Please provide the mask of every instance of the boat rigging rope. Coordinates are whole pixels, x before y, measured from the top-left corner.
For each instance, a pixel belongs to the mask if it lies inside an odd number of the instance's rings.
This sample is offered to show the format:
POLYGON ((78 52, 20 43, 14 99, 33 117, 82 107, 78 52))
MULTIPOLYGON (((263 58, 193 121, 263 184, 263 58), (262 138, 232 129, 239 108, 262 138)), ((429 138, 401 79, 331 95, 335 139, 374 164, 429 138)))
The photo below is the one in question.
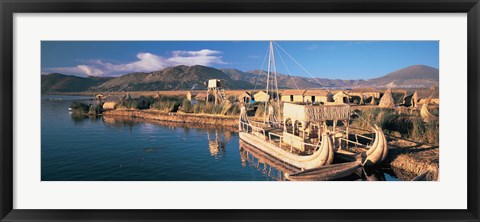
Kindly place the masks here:
POLYGON ((279 117, 280 115, 280 99, 281 99, 279 95, 278 85, 277 74, 276 64, 275 60, 274 45, 272 44, 271 52, 272 54, 272 61, 274 77, 274 85, 276 92, 276 97, 278 109, 277 111, 279 117))
POLYGON ((256 89, 256 88, 260 74, 262 73, 263 69, 267 56, 267 55, 269 51, 269 47, 267 47, 266 53, 265 53, 263 61, 261 66, 256 77, 255 82, 254 89, 253 91, 257 90, 256 89))
POLYGON ((301 68, 308 74, 321 86, 325 88, 325 85, 323 84, 315 77, 302 65, 296 60, 287 52, 277 43, 275 41, 274 44, 278 46, 281 50, 301 68))
MULTIPOLYGON (((309 75, 320 85, 325 88, 327 88, 315 77, 302 65, 296 60, 284 49, 277 43, 276 42, 272 42, 276 45, 275 46, 279 48, 291 59, 304 71, 309 75)), ((354 110, 351 111, 371 127, 372 127, 371 123, 369 122, 365 119, 358 113, 354 110)), ((280 53, 277 54, 279 54, 282 61, 286 68, 289 75, 292 79, 296 87, 299 89, 298 85, 297 85, 293 79, 294 78, 290 76, 290 72, 283 59, 280 53)))
MULTIPOLYGON (((288 75, 291 79, 298 91, 299 89, 300 91, 300 89, 294 79, 291 75, 291 73, 283 58, 279 52, 278 51, 277 49, 277 55, 278 54, 281 60, 287 71, 288 75)), ((274 45, 275 49, 277 47, 278 46, 274 45)))

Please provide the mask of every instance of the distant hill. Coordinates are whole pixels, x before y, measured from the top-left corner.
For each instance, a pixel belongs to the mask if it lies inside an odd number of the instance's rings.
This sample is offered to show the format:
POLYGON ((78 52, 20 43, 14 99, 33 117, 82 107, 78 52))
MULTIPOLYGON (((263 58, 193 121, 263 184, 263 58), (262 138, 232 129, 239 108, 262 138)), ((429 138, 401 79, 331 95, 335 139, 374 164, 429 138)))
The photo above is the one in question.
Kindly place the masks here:
MULTIPOLYGON (((353 85, 357 85, 365 80, 341 80, 337 79, 315 78, 311 78, 299 76, 277 73, 277 77, 279 88, 285 88, 294 89, 298 88, 302 89, 313 88, 320 88, 324 87, 333 88, 339 88, 350 87, 353 85)), ((267 72, 262 70, 253 70, 244 72, 244 78, 242 78, 237 69, 237 73, 232 74, 229 72, 226 73, 230 75, 235 75, 237 79, 245 81, 252 83, 252 76, 254 76, 256 81, 258 86, 266 86, 266 80, 267 72)))
MULTIPOLYGON (((381 77, 367 80, 360 79, 356 80, 341 80, 339 79, 313 78, 294 76, 290 76, 283 74, 277 74, 279 88, 288 88, 297 89, 297 85, 299 89, 315 88, 375 88, 427 88, 433 85, 438 85, 439 81, 439 70, 430 66, 422 65, 415 65, 397 70, 381 77)), ((242 79, 238 73, 236 73, 236 78, 241 80, 250 81, 251 75, 255 74, 256 77, 260 73, 258 84, 266 85, 266 71, 252 70, 254 71, 248 71, 246 77, 242 79)))
POLYGON ((71 75, 67 75, 58 73, 54 73, 50 74, 41 76, 41 93, 68 92, 78 92, 85 91, 96 85, 101 84, 114 78, 110 77, 80 77, 71 75))
MULTIPOLYGON (((256 86, 257 89, 264 88, 266 87, 267 79, 267 72, 262 70, 253 70, 245 72, 235 69, 220 69, 224 72, 231 78, 235 80, 244 81, 256 86)), ((295 76, 289 76, 285 74, 277 73, 278 87, 283 89, 287 88, 291 88, 295 89, 297 85, 300 88, 318 88, 322 86, 317 83, 315 79, 310 78, 295 76)), ((270 77, 273 78, 273 75, 270 77)))
POLYGON ((181 66, 169 67, 158 71, 147 73, 133 73, 124 75, 103 83, 90 89, 94 91, 141 91, 164 90, 179 90, 202 89, 206 89, 206 82, 209 79, 222 79, 223 87, 227 89, 235 89, 250 88, 253 86, 248 83, 243 81, 237 81, 232 79, 226 74, 220 70, 213 68, 199 65, 189 66, 179 65, 181 66))
MULTIPOLYGON (((229 89, 262 89, 266 87, 267 80, 267 72, 260 70, 254 70, 245 72, 235 69, 217 69, 200 65, 190 66, 179 65, 181 66, 170 67, 157 71, 147 73, 143 72, 126 74, 116 78, 84 77, 73 76, 55 73, 47 75, 42 75, 42 93, 65 92, 98 91, 145 91, 168 90, 201 90, 206 89, 206 82, 209 79, 221 79, 224 88, 229 89)), ((366 80, 348 80, 317 78, 311 78, 277 73, 278 86, 281 90, 288 88, 293 89, 299 88, 301 89, 316 88, 362 88, 366 87, 371 88, 418 88, 429 87, 432 85, 438 85, 439 79, 439 71, 435 68, 423 65, 414 65, 390 73, 382 77, 366 80)))
POLYGON ((378 78, 371 79, 359 85, 361 86, 376 87, 407 88, 418 88, 429 87, 432 85, 438 85, 439 81, 439 70, 435 68, 429 66, 423 65, 414 65, 401 69, 397 70, 386 75, 382 77, 378 78))

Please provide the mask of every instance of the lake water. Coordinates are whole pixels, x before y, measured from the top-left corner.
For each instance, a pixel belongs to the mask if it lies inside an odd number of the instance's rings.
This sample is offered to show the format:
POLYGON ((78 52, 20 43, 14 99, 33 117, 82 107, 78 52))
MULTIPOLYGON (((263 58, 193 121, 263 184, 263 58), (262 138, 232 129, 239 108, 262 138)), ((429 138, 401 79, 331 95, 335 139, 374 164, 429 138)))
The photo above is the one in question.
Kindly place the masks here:
MULTIPOLYGON (((41 169, 42 181, 250 181, 283 180, 282 172, 267 163, 259 161, 249 152, 240 147, 238 134, 233 129, 223 128, 202 128, 170 123, 140 121, 132 119, 91 118, 71 115, 67 108, 75 101, 89 104, 95 102, 86 97, 72 96, 50 96, 42 96, 41 109, 41 169)), ((379 180, 397 180, 389 174, 377 172, 371 175, 379 180)), ((366 176, 353 175, 342 180, 366 180, 366 176)))

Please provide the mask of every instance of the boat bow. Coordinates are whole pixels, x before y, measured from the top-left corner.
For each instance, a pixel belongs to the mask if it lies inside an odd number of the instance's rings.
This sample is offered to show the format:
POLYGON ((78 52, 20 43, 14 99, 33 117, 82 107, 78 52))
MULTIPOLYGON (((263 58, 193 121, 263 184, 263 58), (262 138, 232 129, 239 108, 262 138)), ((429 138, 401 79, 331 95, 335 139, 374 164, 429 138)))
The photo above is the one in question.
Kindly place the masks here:
POLYGON ((364 156, 364 160, 362 161, 364 166, 369 166, 381 163, 385 160, 388 154, 388 146, 386 138, 381 128, 376 125, 372 128, 375 133, 375 140, 371 147, 370 147, 368 151, 366 151, 364 156))

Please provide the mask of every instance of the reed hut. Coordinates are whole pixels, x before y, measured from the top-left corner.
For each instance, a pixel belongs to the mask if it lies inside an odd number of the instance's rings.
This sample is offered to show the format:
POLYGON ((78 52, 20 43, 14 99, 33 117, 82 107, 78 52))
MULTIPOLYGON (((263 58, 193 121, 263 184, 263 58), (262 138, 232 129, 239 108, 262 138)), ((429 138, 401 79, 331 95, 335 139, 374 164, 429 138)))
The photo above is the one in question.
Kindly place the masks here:
POLYGON ((285 90, 282 92, 281 101, 286 102, 304 102, 304 95, 306 91, 307 90, 285 90))
POLYGON ((418 98, 418 94, 417 91, 405 91, 405 95, 404 97, 403 104, 407 107, 417 107, 418 98))
POLYGON ((340 91, 336 93, 333 97, 334 100, 336 104, 348 104, 350 100, 350 95, 343 91, 340 91))
POLYGON ((384 94, 381 98, 378 106, 381 108, 393 108, 395 107, 395 103, 394 99, 392 95, 392 91, 390 87, 384 94))
POLYGON ((368 99, 369 98, 374 98, 379 99, 381 96, 381 92, 370 88, 357 88, 349 91, 348 94, 351 96, 357 96, 361 98, 362 98, 363 95, 364 100, 368 99))
POLYGON ((238 101, 241 101, 245 103, 249 103, 252 99, 252 97, 251 93, 250 93, 246 91, 244 92, 239 96, 238 101))
POLYGON ((314 89, 310 89, 312 90, 306 90, 305 94, 304 95, 304 102, 308 102, 317 103, 315 102, 322 103, 333 102, 334 100, 334 96, 330 91, 326 90, 314 89))
POLYGON ((264 91, 260 91, 256 93, 253 96, 255 101, 258 102, 266 102, 270 99, 270 95, 268 94, 264 91))

